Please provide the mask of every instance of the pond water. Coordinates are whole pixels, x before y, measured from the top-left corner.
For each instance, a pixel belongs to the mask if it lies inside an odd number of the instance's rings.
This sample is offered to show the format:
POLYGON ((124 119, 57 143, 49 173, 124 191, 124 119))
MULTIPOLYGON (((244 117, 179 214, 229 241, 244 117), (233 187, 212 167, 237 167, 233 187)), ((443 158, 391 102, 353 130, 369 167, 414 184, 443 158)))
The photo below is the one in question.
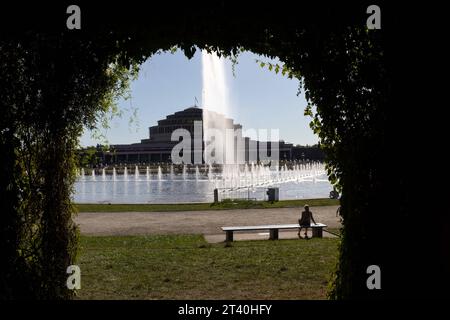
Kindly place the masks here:
POLYGON ((327 198, 333 188, 324 172, 320 170, 311 171, 289 170, 277 172, 261 171, 252 176, 251 172, 238 174, 229 171, 226 175, 201 175, 197 172, 193 174, 162 174, 160 170, 157 175, 142 175, 136 174, 115 175, 81 176, 75 184, 75 193, 73 198, 76 203, 180 203, 213 202, 214 198, 213 193, 216 187, 219 191, 219 199, 233 198, 267 200, 266 192, 268 187, 279 187, 279 200, 298 199, 327 198))

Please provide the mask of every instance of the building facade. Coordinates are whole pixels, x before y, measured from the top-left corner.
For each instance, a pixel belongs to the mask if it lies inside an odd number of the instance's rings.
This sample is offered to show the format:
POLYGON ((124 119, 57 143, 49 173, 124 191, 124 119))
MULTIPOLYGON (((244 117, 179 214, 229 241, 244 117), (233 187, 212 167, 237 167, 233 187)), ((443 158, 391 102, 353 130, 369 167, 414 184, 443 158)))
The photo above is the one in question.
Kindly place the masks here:
MULTIPOLYGON (((215 112, 207 111, 197 107, 190 107, 186 109, 167 116, 166 118, 158 121, 157 125, 149 127, 149 137, 138 143, 126 144, 114 144, 110 146, 108 151, 101 151, 101 146, 98 146, 98 157, 100 162, 105 165, 123 163, 121 164, 134 163, 151 163, 172 162, 172 150, 182 140, 172 141, 172 133, 178 129, 183 129, 191 138, 191 147, 197 146, 197 150, 191 153, 191 163, 194 163, 194 152, 200 152, 202 155, 207 145, 203 130, 198 125, 199 122, 206 124, 206 127, 219 128, 220 130, 231 129, 236 133, 235 139, 241 139, 240 150, 239 150, 235 149, 235 154, 241 151, 245 162, 249 162, 254 159, 253 155, 257 155, 257 161, 262 160, 259 155, 259 151, 262 150, 271 156, 271 144, 269 143, 253 140, 247 137, 242 137, 242 126, 239 124, 235 124, 233 120, 215 112)), ((278 144, 279 160, 291 161, 294 160, 315 160, 320 161, 324 160, 324 153, 316 146, 308 147, 297 146, 280 140, 278 144)), ((235 148, 239 148, 239 144, 235 143, 235 148)), ((204 156, 200 161, 205 162, 204 156)))

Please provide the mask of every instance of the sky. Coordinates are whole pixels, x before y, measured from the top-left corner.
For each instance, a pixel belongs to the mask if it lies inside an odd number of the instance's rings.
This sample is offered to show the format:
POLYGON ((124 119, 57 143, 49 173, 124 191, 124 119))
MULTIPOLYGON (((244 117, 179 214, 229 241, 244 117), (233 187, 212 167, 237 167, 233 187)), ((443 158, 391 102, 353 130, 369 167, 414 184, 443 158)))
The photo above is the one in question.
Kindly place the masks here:
MULTIPOLYGON (((197 105, 201 105, 202 87, 201 53, 198 49, 196 55, 189 61, 180 50, 174 53, 163 53, 155 55, 145 62, 141 67, 138 79, 131 84, 131 100, 118 99, 118 105, 122 111, 122 115, 113 119, 108 130, 101 130, 109 144, 125 144, 138 142, 142 139, 148 138, 148 127, 156 125, 158 120, 164 119, 168 115, 192 106, 198 101, 197 105), (130 119, 138 120, 130 123, 130 119), (137 116, 132 116, 135 111, 137 116)), ((233 76, 231 61, 226 61, 226 74, 230 95, 230 117, 243 126, 243 131, 250 129, 279 129, 279 139, 295 144, 310 145, 317 143, 318 139, 309 127, 310 118, 303 115, 306 105, 306 101, 303 94, 297 95, 299 81, 261 67, 255 60, 275 63, 279 63, 278 59, 274 60, 248 52, 239 54, 237 65, 233 76)), ((86 129, 79 143, 84 147, 106 142, 104 140, 92 137, 92 133, 86 129)))

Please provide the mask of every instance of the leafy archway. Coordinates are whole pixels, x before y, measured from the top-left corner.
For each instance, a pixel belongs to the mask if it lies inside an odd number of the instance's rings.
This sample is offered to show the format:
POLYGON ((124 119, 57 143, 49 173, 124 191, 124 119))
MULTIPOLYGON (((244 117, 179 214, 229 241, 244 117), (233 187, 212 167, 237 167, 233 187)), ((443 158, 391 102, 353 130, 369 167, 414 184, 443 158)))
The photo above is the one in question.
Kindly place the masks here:
POLYGON ((388 19, 381 30, 366 30, 366 5, 316 5, 293 10, 285 3, 283 15, 258 4, 237 8, 229 1, 216 4, 179 4, 134 11, 131 16, 124 15, 122 8, 82 5, 83 23, 81 30, 66 30, 65 25, 65 5, 40 6, 18 21, 16 31, 2 36, 0 47, 0 81, 3 116, 0 121, 1 181, 0 251, 5 262, 0 266, 1 298, 71 298, 72 292, 66 289, 66 267, 76 261, 77 231, 72 222, 73 209, 70 198, 75 173, 74 150, 83 126, 94 126, 102 113, 107 112, 115 96, 124 92, 138 65, 157 51, 179 47, 189 59, 196 47, 232 56, 243 50, 280 59, 288 70, 300 80, 309 105, 318 108, 311 125, 327 155, 327 163, 331 181, 338 183, 342 191, 341 210, 344 225, 339 262, 330 296, 336 298, 394 297, 400 294, 411 295, 434 286, 425 280, 414 283, 416 290, 411 291, 411 278, 416 270, 435 271, 435 277, 445 273, 439 263, 421 263, 414 260, 418 249, 428 258, 439 256, 435 237, 420 243, 408 235, 420 213, 412 204, 408 173, 395 172, 386 154, 401 156, 394 140, 399 113, 392 97, 395 52, 388 19), (384 213, 386 204, 390 204, 390 216, 402 221, 402 228, 395 229, 395 239, 380 236, 380 213, 384 213), (368 290, 366 285, 367 267, 374 264, 380 266, 383 273, 383 290, 368 290), (405 263, 416 266, 405 270, 405 263))

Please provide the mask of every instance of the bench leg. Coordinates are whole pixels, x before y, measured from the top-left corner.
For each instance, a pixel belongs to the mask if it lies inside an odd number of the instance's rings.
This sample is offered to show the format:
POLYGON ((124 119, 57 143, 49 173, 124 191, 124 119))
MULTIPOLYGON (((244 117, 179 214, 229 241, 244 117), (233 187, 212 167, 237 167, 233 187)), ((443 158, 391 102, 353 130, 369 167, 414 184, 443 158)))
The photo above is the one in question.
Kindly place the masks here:
POLYGON ((226 231, 226 242, 233 242, 233 231, 226 231))
POLYGON ((312 228, 312 236, 315 237, 322 238, 323 236, 323 232, 321 227, 314 227, 316 228, 312 228))
POLYGON ((279 230, 277 229, 270 229, 270 235, 269 239, 272 240, 277 240, 279 237, 279 230))

